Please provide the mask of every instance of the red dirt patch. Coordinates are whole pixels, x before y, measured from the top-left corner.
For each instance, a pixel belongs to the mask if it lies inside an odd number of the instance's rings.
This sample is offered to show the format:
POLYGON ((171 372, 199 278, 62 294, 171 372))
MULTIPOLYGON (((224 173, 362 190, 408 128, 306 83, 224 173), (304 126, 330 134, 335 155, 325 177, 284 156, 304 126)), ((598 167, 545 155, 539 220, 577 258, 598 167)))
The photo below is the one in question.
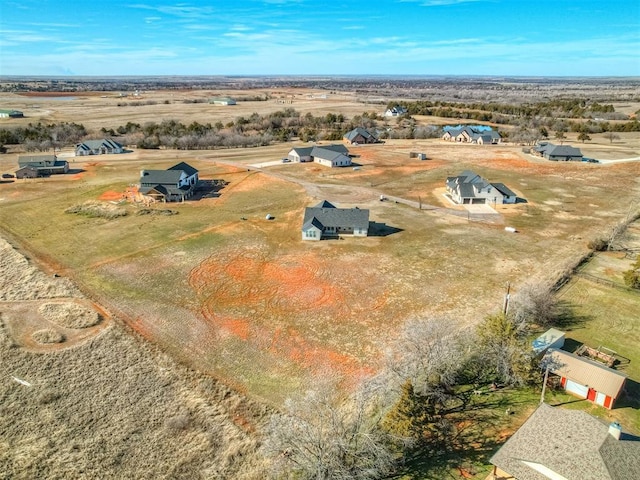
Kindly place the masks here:
POLYGON ((98 197, 99 200, 108 201, 112 201, 121 200, 126 196, 121 192, 111 191, 107 191, 98 197))
POLYGON ((372 312, 381 308, 386 302, 386 295, 372 295, 366 299, 351 300, 344 287, 337 283, 331 271, 327 271, 321 258, 314 253, 285 255, 269 261, 260 251, 247 251, 239 254, 219 254, 211 257, 192 270, 189 277, 189 283, 199 298, 201 316, 219 332, 220 338, 230 337, 250 343, 252 347, 310 370, 324 365, 353 377, 369 374, 373 369, 363 365, 356 357, 327 347, 316 339, 311 340, 303 330, 310 328, 314 333, 317 326, 304 320, 308 318, 317 319, 317 325, 321 325, 322 318, 339 319, 354 315, 362 315, 362 309, 372 312), (295 323, 287 325, 289 317, 295 319, 295 323))

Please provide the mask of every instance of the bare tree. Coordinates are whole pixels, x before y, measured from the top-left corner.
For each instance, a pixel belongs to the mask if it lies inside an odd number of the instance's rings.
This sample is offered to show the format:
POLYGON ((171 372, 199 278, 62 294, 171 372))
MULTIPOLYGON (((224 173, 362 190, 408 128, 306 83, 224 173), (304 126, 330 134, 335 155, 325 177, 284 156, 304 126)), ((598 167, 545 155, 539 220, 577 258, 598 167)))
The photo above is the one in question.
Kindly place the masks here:
POLYGON ((551 326, 558 316, 558 302, 550 286, 543 283, 528 283, 523 285, 517 293, 513 296, 510 304, 511 312, 515 324, 519 331, 524 331, 531 325, 538 325, 544 327, 551 326))
POLYGON ((390 470, 394 462, 394 457, 386 439, 386 435, 380 427, 380 409, 377 403, 377 395, 370 389, 365 387, 352 395, 346 395, 335 378, 323 378, 315 382, 315 388, 306 392, 302 398, 286 400, 284 411, 271 417, 264 446, 265 454, 272 459, 273 475, 278 478, 312 479, 317 480, 345 480, 349 479, 364 480, 379 478, 390 470))
POLYGON ((604 135, 605 138, 611 141, 609 142, 612 143, 613 143, 614 140, 616 140, 620 139, 620 136, 617 134, 613 132, 606 132, 604 135))

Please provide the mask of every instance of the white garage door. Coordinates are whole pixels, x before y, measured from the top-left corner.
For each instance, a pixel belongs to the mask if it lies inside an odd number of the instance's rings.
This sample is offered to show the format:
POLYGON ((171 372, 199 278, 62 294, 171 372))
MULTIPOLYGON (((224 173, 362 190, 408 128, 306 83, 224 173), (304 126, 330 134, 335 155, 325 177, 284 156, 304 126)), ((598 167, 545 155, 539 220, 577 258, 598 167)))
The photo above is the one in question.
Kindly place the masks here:
POLYGON ((599 405, 604 406, 605 398, 606 400, 606 395, 602 393, 598 392, 597 392, 596 396, 595 403, 599 405))
POLYGON ((588 392, 588 387, 577 383, 567 379, 566 386, 566 391, 567 391, 583 398, 587 398, 588 392))

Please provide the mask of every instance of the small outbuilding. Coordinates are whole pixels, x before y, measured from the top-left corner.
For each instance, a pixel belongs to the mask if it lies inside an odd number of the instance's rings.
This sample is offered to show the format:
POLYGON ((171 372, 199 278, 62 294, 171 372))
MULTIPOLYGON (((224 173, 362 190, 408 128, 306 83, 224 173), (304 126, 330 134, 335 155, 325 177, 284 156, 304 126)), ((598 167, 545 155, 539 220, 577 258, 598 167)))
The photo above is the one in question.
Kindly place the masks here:
POLYGON ((624 374, 596 361, 581 357, 572 353, 556 349, 549 349, 547 354, 543 357, 542 366, 549 369, 549 373, 560 377, 560 385, 568 392, 578 397, 583 398, 608 409, 612 409, 616 400, 622 393, 626 378, 624 374))
POLYGON ((549 349, 559 349, 564 346, 565 338, 565 332, 559 330, 554 328, 551 328, 535 339, 532 343, 532 348, 535 354, 538 355, 542 354, 549 349))

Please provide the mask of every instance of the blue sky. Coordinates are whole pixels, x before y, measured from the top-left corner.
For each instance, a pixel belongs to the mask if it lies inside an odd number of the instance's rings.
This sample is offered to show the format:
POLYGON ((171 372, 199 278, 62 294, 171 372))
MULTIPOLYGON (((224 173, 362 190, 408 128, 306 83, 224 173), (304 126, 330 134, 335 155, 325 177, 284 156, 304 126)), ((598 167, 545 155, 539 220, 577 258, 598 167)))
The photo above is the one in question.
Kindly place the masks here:
POLYGON ((229 0, 193 1, 145 0, 2 0, 0 7, 0 75, 369 75, 508 75, 531 76, 640 76, 640 3, 636 0, 355 0, 229 0))

